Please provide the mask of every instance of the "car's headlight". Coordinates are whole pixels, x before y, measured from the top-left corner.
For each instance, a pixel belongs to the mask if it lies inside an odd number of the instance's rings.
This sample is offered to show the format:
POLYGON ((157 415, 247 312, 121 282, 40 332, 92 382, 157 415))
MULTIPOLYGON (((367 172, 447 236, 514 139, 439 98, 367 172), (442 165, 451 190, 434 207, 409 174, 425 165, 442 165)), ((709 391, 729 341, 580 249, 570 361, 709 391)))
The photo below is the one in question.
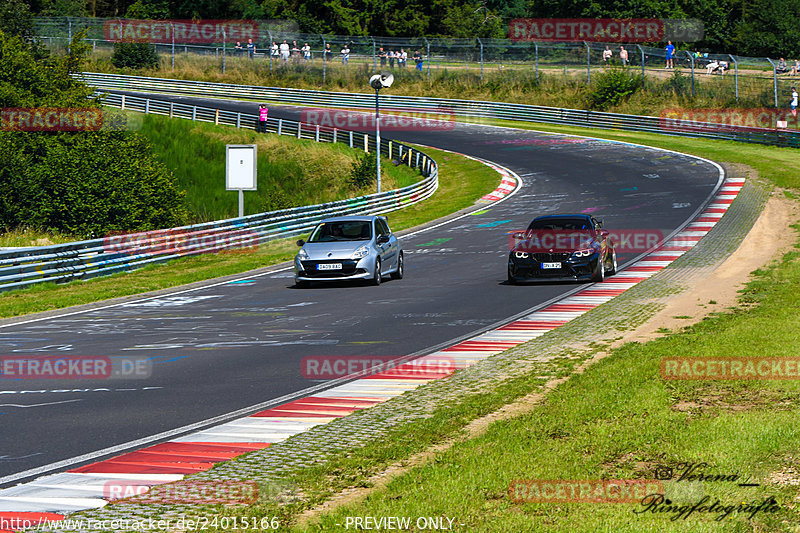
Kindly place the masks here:
POLYGON ((357 249, 352 255, 352 259, 358 259, 366 257, 369 255, 369 249, 368 245, 363 245, 357 249))
POLYGON ((297 259, 301 261, 308 260, 309 256, 305 250, 301 248, 297 255, 297 259))
POLYGON ((516 258, 525 259, 529 257, 529 253, 525 252, 518 252, 520 251, 514 253, 516 258))
POLYGON ((592 249, 582 249, 584 250, 579 250, 572 253, 573 257, 584 257, 592 255, 595 251, 592 249))

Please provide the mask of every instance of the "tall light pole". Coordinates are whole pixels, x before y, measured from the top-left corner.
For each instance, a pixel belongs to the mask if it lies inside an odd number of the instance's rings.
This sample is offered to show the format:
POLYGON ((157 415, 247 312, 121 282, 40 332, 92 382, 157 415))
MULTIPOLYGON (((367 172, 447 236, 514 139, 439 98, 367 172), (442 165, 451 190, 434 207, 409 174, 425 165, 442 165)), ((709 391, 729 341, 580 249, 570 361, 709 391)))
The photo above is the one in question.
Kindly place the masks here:
POLYGON ((373 75, 370 79, 369 83, 372 88, 375 89, 376 101, 376 150, 377 172, 377 192, 381 193, 381 164, 380 160, 381 152, 380 122, 379 105, 379 93, 380 89, 390 87, 393 82, 393 74, 385 72, 384 73, 373 75))

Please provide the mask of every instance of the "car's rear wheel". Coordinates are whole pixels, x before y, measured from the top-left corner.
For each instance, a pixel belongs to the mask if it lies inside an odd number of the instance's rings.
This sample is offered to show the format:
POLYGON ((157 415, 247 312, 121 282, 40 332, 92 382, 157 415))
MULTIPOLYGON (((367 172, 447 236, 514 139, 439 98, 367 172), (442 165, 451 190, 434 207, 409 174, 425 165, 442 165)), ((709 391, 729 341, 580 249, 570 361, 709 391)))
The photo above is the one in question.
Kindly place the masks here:
POLYGON ((398 280, 404 278, 404 261, 403 252, 401 251, 398 256, 398 261, 396 270, 392 273, 391 277, 398 280))
POLYGON ((616 274, 618 265, 617 263, 617 259, 616 250, 612 251, 612 256, 611 267, 609 270, 609 275, 611 275, 616 274))
POLYGON ((374 273, 372 281, 372 284, 376 286, 380 285, 382 280, 381 271, 381 261, 378 257, 375 262, 374 269, 374 273))
POLYGON ((594 282, 602 282, 605 278, 605 261, 600 257, 598 257, 597 264, 595 271, 591 279, 594 282))

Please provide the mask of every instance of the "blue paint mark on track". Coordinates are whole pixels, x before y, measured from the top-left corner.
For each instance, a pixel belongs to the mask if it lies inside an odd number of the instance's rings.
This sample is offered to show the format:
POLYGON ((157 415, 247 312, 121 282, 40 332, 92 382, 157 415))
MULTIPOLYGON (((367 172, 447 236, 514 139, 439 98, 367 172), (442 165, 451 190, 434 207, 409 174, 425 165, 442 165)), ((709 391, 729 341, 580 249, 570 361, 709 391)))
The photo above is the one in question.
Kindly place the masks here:
POLYGON ((498 221, 476 225, 476 227, 483 228, 493 228, 506 223, 511 222, 511 220, 504 220, 502 221, 498 221))

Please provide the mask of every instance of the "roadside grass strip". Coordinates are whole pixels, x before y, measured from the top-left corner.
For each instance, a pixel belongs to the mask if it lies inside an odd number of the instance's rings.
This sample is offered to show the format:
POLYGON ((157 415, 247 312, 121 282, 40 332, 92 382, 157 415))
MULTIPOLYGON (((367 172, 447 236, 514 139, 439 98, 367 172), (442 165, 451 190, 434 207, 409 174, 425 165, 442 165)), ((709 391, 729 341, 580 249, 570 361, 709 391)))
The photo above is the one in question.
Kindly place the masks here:
MULTIPOLYGON (((316 394, 267 409, 249 416, 158 444, 0 491, 0 519, 7 514, 26 511, 67 513, 105 507, 109 499, 97 491, 98 475, 109 484, 130 484, 128 476, 175 476, 158 483, 135 485, 130 490, 136 495, 126 503, 133 504, 155 487, 203 472, 213 473, 212 468, 233 458, 297 437, 314 427, 324 425, 384 402, 433 381, 449 378, 457 370, 467 368, 502 352, 518 346, 567 324, 646 280, 698 244, 700 237, 712 229, 713 225, 697 231, 685 229, 678 232, 654 256, 648 255, 601 283, 592 284, 574 294, 514 321, 441 350, 379 373, 365 376, 316 394), (439 362, 450 357, 455 363, 443 369, 439 362), (52 489, 59 485, 75 489, 52 489)), ((710 205, 730 206, 729 202, 719 202, 720 198, 733 200, 745 183, 742 178, 727 178, 710 205)), ((709 217, 708 208, 688 223, 709 217)), ((505 173, 502 180, 513 179, 511 174, 505 173)), ((127 505, 113 505, 121 512, 127 505)))
POLYGON ((397 517, 411 520, 410 530, 422 530, 414 522, 421 517, 453 518, 453 530, 475 532, 555 531, 584 532, 795 532, 800 519, 797 488, 800 483, 800 430, 796 424, 800 408, 800 382, 795 379, 663 380, 659 364, 665 359, 698 359, 752 357, 798 357, 797 309, 800 305, 800 243, 773 265, 757 270, 741 294, 739 306, 731 311, 715 313, 696 324, 643 344, 632 341, 608 352, 604 358, 550 391, 539 404, 531 403, 529 411, 494 423, 482 435, 458 442, 422 466, 412 468, 366 498, 322 515, 318 521, 295 530, 312 531, 344 530, 344 525, 397 517), (621 489, 626 481, 650 485, 649 492, 621 489))

